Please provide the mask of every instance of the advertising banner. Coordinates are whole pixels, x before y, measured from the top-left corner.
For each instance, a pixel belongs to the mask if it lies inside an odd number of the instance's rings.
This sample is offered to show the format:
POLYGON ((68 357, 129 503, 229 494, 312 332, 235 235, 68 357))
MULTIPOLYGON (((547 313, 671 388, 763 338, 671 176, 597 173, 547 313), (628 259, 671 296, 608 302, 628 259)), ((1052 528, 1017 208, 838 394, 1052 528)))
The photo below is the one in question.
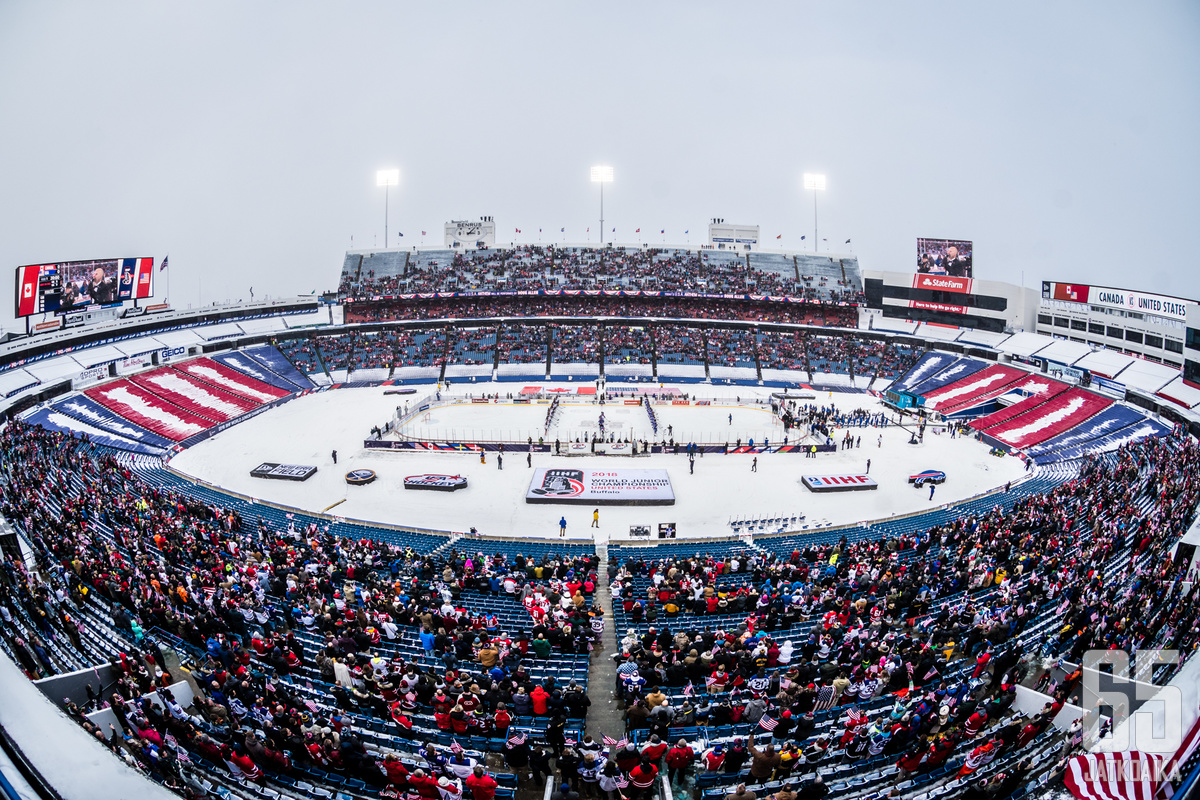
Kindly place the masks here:
POLYGON ((947 313, 964 314, 968 313, 968 308, 964 306, 952 305, 933 302, 914 300, 909 300, 909 308, 929 310, 947 313))
POLYGON ((526 497, 526 502, 532 504, 625 505, 673 505, 675 500, 669 476, 665 469, 607 469, 603 470, 559 468, 550 469, 540 468, 535 470, 526 497))
POLYGON ((281 480, 302 481, 306 480, 317 472, 317 467, 309 465, 299 465, 265 462, 254 468, 250 473, 252 477, 281 480))
POLYGON ((945 291, 957 293, 971 293, 973 284, 972 278, 964 277, 936 274, 919 273, 914 275, 913 288, 940 291, 945 291))
POLYGON ((841 475, 808 475, 802 476, 802 483, 812 492, 826 492, 864 490, 874 490, 878 488, 877 482, 866 474, 843 474, 841 475))

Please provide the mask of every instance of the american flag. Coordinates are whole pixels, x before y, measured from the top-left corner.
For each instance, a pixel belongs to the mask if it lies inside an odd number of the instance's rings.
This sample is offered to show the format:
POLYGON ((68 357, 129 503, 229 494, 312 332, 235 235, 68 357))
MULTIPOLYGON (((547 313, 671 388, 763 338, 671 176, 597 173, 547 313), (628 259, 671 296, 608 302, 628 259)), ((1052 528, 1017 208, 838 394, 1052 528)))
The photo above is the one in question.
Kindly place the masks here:
POLYGON ((565 738, 564 741, 565 746, 572 747, 577 744, 577 740, 573 738, 565 738))
POLYGON ((453 753, 458 754, 462 753, 463 749, 461 745, 456 740, 452 740, 450 747, 450 749, 453 753))
POLYGON ((628 738, 623 738, 620 740, 616 740, 606 735, 602 737, 605 745, 609 746, 615 750, 619 750, 622 749, 628 745, 628 738))
POLYGON ((310 711, 315 712, 318 710, 317 704, 311 700, 307 700, 303 703, 310 711))
POLYGON ((629 781, 627 777, 623 774, 619 774, 615 780, 615 785, 619 788, 627 788, 629 785, 629 781))
POLYGON ((764 715, 759 721, 759 727, 760 727, 769 732, 774 730, 778 726, 778 721, 764 715))
POLYGON ((514 746, 518 746, 525 743, 527 736, 523 733, 518 733, 513 736, 507 740, 510 745, 514 746))
POLYGON ((710 687, 718 682, 717 678, 713 676, 710 676, 705 679, 706 685, 710 687))
POLYGON ((689 680, 685 686, 682 692, 683 696, 694 696, 695 692, 695 688, 693 682, 689 680))

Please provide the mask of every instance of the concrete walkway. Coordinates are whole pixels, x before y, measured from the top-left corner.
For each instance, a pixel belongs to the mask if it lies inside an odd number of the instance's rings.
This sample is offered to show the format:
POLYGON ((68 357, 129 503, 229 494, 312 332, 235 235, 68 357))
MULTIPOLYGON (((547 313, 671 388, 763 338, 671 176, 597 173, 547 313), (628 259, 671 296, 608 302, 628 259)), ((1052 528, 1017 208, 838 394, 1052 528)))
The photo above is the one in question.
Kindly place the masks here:
POLYGON ((586 731, 599 742, 604 734, 620 740, 624 732, 624 707, 615 697, 616 664, 612 657, 618 650, 608 573, 608 543, 597 543, 596 548, 600 560, 594 600, 605 610, 605 625, 602 640, 593 651, 589 672, 588 690, 591 703, 586 723, 586 731))

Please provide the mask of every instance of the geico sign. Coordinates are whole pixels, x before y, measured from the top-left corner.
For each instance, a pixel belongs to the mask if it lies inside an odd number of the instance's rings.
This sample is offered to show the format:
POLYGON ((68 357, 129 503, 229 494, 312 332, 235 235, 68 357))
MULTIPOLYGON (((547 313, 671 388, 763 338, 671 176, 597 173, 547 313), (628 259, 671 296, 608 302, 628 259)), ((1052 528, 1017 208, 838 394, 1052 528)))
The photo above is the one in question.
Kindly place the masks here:
POLYGON ((160 361, 170 360, 180 356, 186 355, 187 347, 178 347, 176 348, 165 348, 160 351, 159 354, 160 361))

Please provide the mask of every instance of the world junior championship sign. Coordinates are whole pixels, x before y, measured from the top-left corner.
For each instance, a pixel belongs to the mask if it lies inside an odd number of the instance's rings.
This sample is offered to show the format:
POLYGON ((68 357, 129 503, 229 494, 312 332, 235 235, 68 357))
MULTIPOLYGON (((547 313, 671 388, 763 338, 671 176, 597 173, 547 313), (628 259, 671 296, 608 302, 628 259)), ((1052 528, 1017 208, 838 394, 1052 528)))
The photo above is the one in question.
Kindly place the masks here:
POLYGON ((675 499, 667 470, 655 469, 572 469, 564 468, 546 469, 540 468, 535 470, 526 495, 526 504, 624 505, 674 505, 675 499))

